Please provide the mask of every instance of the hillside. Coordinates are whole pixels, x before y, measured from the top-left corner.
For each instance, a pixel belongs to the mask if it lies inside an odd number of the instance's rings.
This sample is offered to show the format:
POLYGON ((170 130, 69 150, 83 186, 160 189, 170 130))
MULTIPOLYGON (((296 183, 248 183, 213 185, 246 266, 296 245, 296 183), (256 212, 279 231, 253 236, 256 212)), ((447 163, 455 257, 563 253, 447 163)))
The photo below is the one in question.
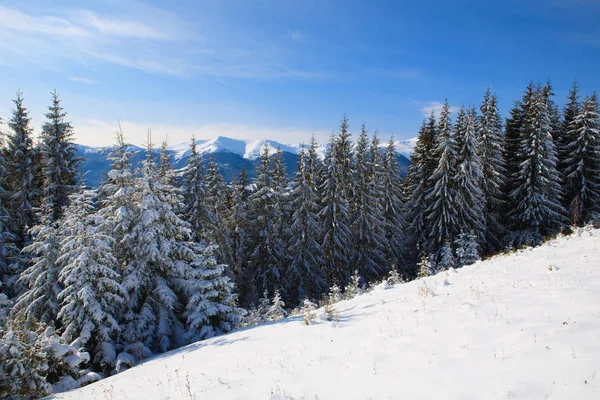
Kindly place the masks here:
MULTIPOLYGON (((274 153, 275 149, 281 149, 289 176, 297 170, 297 155, 301 148, 301 144, 286 145, 272 140, 247 141, 222 137, 218 137, 210 140, 198 140, 198 151, 203 157, 204 162, 207 166, 210 156, 214 156, 226 181, 231 181, 238 176, 243 165, 251 179, 256 177, 256 168, 260 161, 260 152, 267 142, 274 153)), ((77 145, 77 156, 83 159, 81 170, 85 175, 86 184, 92 187, 96 187, 110 170, 111 164, 109 158, 112 147, 93 147, 82 145, 77 145)), ((395 142, 398 160, 402 173, 405 174, 410 163, 409 158, 415 143, 415 139, 395 142)), ((185 167, 190 153, 189 142, 185 142, 170 147, 169 149, 175 168, 180 169, 185 167)), ((131 145, 129 148, 131 153, 134 166, 139 166, 141 161, 145 158, 145 149, 131 145)), ((318 148, 320 156, 325 154, 326 148, 324 144, 318 148)), ((388 143, 381 143, 382 149, 388 143)))
POLYGON ((146 361, 143 365, 79 390, 55 396, 66 399, 274 399, 502 399, 507 398, 530 399, 597 399, 600 389, 600 230, 581 230, 569 237, 563 237, 539 247, 501 256, 469 266, 387 289, 380 285, 374 291, 335 305, 338 316, 334 323, 321 319, 306 327, 300 315, 200 342, 146 361))

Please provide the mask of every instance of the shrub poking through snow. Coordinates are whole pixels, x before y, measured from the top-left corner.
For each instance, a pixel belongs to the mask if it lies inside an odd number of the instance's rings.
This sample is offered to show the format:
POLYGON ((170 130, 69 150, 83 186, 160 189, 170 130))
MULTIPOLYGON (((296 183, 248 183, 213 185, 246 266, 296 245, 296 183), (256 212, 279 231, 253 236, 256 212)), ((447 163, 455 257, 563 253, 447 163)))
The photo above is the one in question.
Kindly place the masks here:
POLYGON ((317 308, 315 304, 311 301, 309 299, 305 299, 303 303, 303 311, 304 323, 307 325, 311 325, 311 323, 314 319, 314 312, 317 308))

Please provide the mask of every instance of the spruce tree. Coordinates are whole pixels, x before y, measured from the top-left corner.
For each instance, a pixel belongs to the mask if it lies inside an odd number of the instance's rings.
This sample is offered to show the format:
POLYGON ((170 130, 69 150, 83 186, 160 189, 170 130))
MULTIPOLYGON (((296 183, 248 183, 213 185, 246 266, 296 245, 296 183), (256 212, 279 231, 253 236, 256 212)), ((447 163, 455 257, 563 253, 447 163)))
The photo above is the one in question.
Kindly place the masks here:
POLYGON ((556 169, 556 151, 551 134, 551 123, 548 108, 548 92, 539 86, 535 90, 529 101, 523 104, 525 112, 521 133, 520 147, 517 157, 522 161, 518 170, 512 177, 517 187, 509 194, 515 207, 509 214, 516 231, 514 241, 519 247, 526 243, 539 244, 544 237, 560 230, 564 225, 566 219, 564 209, 561 204, 561 193, 560 178, 556 169))
POLYGON ((587 222, 594 213, 600 212, 600 113, 598 107, 598 100, 595 93, 591 96, 585 98, 578 113, 569 127, 569 131, 574 137, 573 141, 565 145, 565 150, 568 154, 564 162, 565 185, 567 189, 567 196, 568 212, 573 224, 578 225, 587 222))
POLYGON ((23 98, 22 93, 18 92, 17 97, 14 101, 15 106, 11 118, 8 122, 9 132, 7 136, 6 163, 6 175, 5 188, 7 192, 7 207, 14 226, 13 231, 16 236, 16 243, 19 249, 28 243, 28 231, 34 224, 34 213, 35 199, 38 193, 34 183, 35 165, 32 135, 28 110, 23 105, 23 98))
MULTIPOLYGON (((16 238, 11 229, 11 225, 10 216, 5 206, 8 197, 4 187, 6 177, 5 158, 0 151, 0 297, 4 295, 6 299, 0 301, 3 304, 2 309, 9 297, 13 297, 11 289, 16 278, 15 273, 16 273, 14 263, 17 259, 17 249, 14 243, 16 238)), ((3 326, 2 322, 0 322, 0 326, 3 326)))
POLYGON ((121 308, 124 302, 125 293, 121 286, 118 262, 113 253, 113 239, 101 231, 102 224, 95 212, 95 192, 83 190, 70 195, 70 204, 65 211, 64 220, 59 229, 59 234, 62 239, 60 246, 60 257, 56 260, 60 267, 59 280, 64 288, 57 296, 61 306, 58 316, 63 327, 62 338, 79 349, 86 348, 91 353, 93 365, 105 367, 115 367, 117 336, 120 330, 118 319, 121 308))
POLYGON ((32 242, 22 250, 27 256, 31 257, 30 264, 20 275, 18 282, 25 287, 24 293, 19 296, 11 313, 15 317, 23 320, 24 327, 31 328, 38 322, 45 324, 52 325, 56 322, 59 309, 58 295, 63 289, 59 281, 60 267, 57 260, 60 255, 60 239, 58 233, 58 221, 52 221, 53 215, 43 215, 39 224, 33 227, 30 231, 32 242))
POLYGON ((103 199, 99 213, 102 225, 101 229, 103 233, 112 238, 113 248, 113 253, 117 259, 121 269, 125 267, 132 259, 134 247, 128 241, 129 235, 137 218, 138 209, 135 203, 135 178, 131 162, 131 154, 122 131, 120 129, 116 134, 116 143, 108 157, 112 162, 112 168, 108 173, 106 182, 100 188, 103 199))
POLYGON ((484 177, 482 164, 479 156, 476 117, 474 109, 466 110, 462 107, 457 118, 455 138, 456 147, 456 170, 454 178, 456 182, 456 197, 455 202, 458 209, 458 221, 457 232, 469 232, 475 235, 477 243, 483 243, 485 236, 485 221, 482 217, 485 205, 485 199, 482 187, 484 177))
POLYGON ((42 192, 42 206, 46 218, 52 222, 59 220, 62 215, 63 209, 68 205, 68 196, 77 189, 77 179, 78 169, 81 159, 75 158, 76 148, 73 142, 73 129, 70 123, 65 121, 66 114, 60 104, 61 102, 55 90, 51 94, 52 105, 48 107, 49 112, 45 115, 48 120, 42 126, 40 149, 42 160, 43 187, 42 192))
POLYGON ((375 134, 370 148, 366 129, 364 123, 356 147, 356 173, 354 193, 352 200, 352 216, 353 220, 350 227, 352 232, 354 248, 353 255, 353 268, 358 270, 362 277, 368 281, 373 281, 378 279, 382 276, 389 266, 386 259, 387 241, 385 235, 385 222, 383 218, 383 205, 381 201, 383 194, 383 175, 381 154, 378 147, 378 140, 375 134))
POLYGON ((446 100, 438 124, 434 150, 439 161, 437 166, 430 179, 434 185, 426 200, 430 203, 425 211, 431 231, 427 243, 427 252, 437 255, 446 241, 453 242, 458 232, 460 207, 457 203, 458 194, 456 188, 456 157, 454 141, 451 135, 452 125, 450 118, 450 109, 446 100))
POLYGON ((267 295, 273 294, 275 290, 284 286, 283 282, 284 278, 283 272, 285 265, 280 263, 284 258, 285 247, 280 245, 278 222, 279 218, 273 192, 275 187, 274 176, 270 161, 270 148, 266 143, 261 154, 261 159, 255 184, 256 190, 250 195, 249 199, 251 210, 251 219, 250 223, 252 227, 250 248, 253 249, 250 255, 248 275, 247 279, 253 283, 251 287, 252 293, 248 294, 249 298, 254 299, 258 298, 258 294, 267 291, 267 295))
POLYGON ((234 329, 240 322, 240 318, 233 293, 234 285, 227 276, 225 264, 219 264, 214 256, 214 246, 196 245, 192 247, 194 251, 194 258, 187 269, 186 278, 186 293, 188 298, 184 313, 186 334, 186 344, 212 337, 219 334, 226 333, 234 329))
POLYGON ((318 217, 321 222, 321 244, 325 261, 324 271, 326 275, 329 286, 336 284, 341 287, 345 287, 350 275, 350 270, 348 266, 350 259, 349 248, 351 244, 351 233, 349 226, 348 204, 345 198, 339 166, 335 152, 335 136, 332 135, 329 148, 326 154, 322 171, 320 194, 321 210, 318 217))
POLYGON ((405 235, 406 223, 403 212, 404 204, 404 200, 402 190, 402 181, 393 138, 389 140, 383 160, 383 192, 381 201, 383 208, 383 216, 385 223, 385 237, 387 241, 387 258, 393 265, 400 266, 407 256, 407 250, 405 246, 406 239, 405 235))
POLYGON ((437 129, 435 117, 433 111, 428 122, 423 121, 411 159, 411 164, 408 170, 408 174, 405 180, 405 194, 407 198, 406 213, 407 217, 409 234, 408 236, 410 243, 408 247, 414 249, 414 254, 418 254, 424 250, 429 234, 429 230, 430 224, 426 217, 426 211, 430 203, 431 198, 429 196, 433 188, 432 175, 438 164, 437 157, 435 150, 435 142, 437 135, 437 129))
POLYGON ((506 172, 503 154, 504 139, 502 131, 502 122, 499 114, 496 94, 492 95, 489 88, 485 92, 483 103, 480 108, 481 115, 479 119, 478 132, 479 141, 478 146, 479 150, 483 176, 482 188, 485 201, 484 212, 485 222, 485 251, 494 252, 501 248, 504 229, 501 224, 501 216, 503 201, 504 200, 502 190, 505 184, 506 172))
POLYGON ((208 243, 211 236, 208 231, 213 227, 213 216, 207 202, 204 165, 203 167, 201 156, 197 151, 197 145, 194 136, 191 140, 190 148, 191 152, 189 157, 187 166, 183 173, 182 180, 182 189, 184 201, 184 205, 183 214, 192 227, 192 233, 195 240, 208 243))
POLYGON ((208 242, 218 246, 216 253, 218 261, 230 265, 233 259, 231 252, 231 243, 230 245, 231 236, 226 222, 229 211, 228 209, 229 189, 221 173, 218 165, 213 155, 211 154, 206 177, 206 203, 210 217, 209 234, 208 242))
POLYGON ((286 274, 289 280, 288 296, 290 300, 289 304, 296 304, 299 299, 306 298, 316 299, 328 288, 323 275, 323 268, 324 262, 321 245, 318 241, 319 235, 319 222, 318 215, 320 208, 318 204, 318 195, 315 193, 310 174, 311 173, 306 152, 303 146, 299 156, 297 170, 290 194, 292 211, 290 236, 288 240, 287 253, 291 255, 291 261, 286 274))
POLYGON ((138 210, 136 219, 132 229, 125 239, 134 252, 131 262, 124 267, 122 284, 127 293, 127 302, 125 306, 125 323, 123 335, 125 351, 136 356, 146 357, 155 352, 164 352, 184 343, 184 339, 177 335, 184 330, 184 324, 180 318, 186 296, 186 275, 189 263, 196 259, 196 255, 189 241, 191 233, 190 226, 177 215, 172 202, 167 200, 173 192, 159 177, 153 158, 151 143, 148 143, 147 157, 143 164, 142 172, 136 183, 136 206, 138 210))
POLYGON ((565 194, 563 204, 568 210, 569 206, 569 199, 573 198, 572 193, 568 187, 565 174, 566 160, 569 156, 568 145, 576 141, 577 135, 576 129, 573 123, 575 119, 580 112, 581 108, 581 104, 579 100, 579 86, 575 80, 569 92, 568 101, 563 110, 563 118, 561 128, 558 133, 554 138, 557 154, 558 161, 557 168, 561 177, 565 194))
POLYGON ((230 234, 230 238, 232 262, 230 269, 234 277, 236 285, 242 292, 242 287, 246 286, 248 282, 245 282, 243 274, 247 267, 248 261, 248 255, 249 211, 248 197, 250 193, 248 189, 249 184, 248 177, 243 167, 236 182, 234 182, 232 189, 232 205, 227 221, 230 234))

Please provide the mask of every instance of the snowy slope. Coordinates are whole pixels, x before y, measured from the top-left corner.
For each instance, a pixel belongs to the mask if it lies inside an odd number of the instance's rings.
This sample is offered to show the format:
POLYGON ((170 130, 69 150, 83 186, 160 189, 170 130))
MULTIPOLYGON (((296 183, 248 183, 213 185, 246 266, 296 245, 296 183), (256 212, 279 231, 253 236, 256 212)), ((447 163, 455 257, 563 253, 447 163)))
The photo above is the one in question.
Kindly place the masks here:
POLYGON ((147 361, 143 365, 79 390, 56 396, 67 399, 432 399, 596 399, 600 398, 600 231, 581 230, 573 236, 559 239, 539 248, 520 251, 516 255, 501 256, 458 270, 387 289, 379 287, 354 299, 336 304, 338 322, 320 321, 310 326, 304 325, 301 317, 294 317, 197 343, 147 361))

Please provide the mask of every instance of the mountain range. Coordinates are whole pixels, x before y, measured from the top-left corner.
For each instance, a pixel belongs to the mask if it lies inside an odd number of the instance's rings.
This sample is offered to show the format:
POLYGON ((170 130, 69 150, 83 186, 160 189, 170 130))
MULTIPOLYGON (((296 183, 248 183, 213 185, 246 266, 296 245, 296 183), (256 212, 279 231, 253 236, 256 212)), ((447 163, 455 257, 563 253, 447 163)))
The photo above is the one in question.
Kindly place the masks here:
MULTIPOLYGON (((215 158, 226 181, 233 181, 244 166, 250 178, 256 177, 256 169, 260 161, 260 153, 265 144, 268 143, 274 155, 276 149, 280 149, 283 154, 283 158, 290 176, 297 170, 297 160, 302 144, 284 144, 271 140, 264 140, 248 141, 220 136, 213 139, 197 140, 197 152, 202 155, 204 162, 207 166, 211 155, 215 158)), ((83 158, 81 169, 87 185, 93 187, 98 186, 111 168, 110 154, 113 147, 94 147, 77 144, 77 156, 83 158)), ((186 142, 169 147, 168 151, 171 156, 174 167, 179 170, 183 169, 186 165, 191 152, 190 143, 186 142)), ((416 139, 395 141, 398 160, 402 174, 405 174, 410 163, 409 158, 412 153, 416 139)), ((139 167, 141 162, 147 155, 144 148, 133 145, 128 145, 134 169, 139 167)), ((321 158, 323 157, 328 145, 319 145, 318 152, 321 158)), ((381 143, 382 151, 388 143, 381 143)), ((158 154, 159 150, 155 148, 154 152, 158 154)))

